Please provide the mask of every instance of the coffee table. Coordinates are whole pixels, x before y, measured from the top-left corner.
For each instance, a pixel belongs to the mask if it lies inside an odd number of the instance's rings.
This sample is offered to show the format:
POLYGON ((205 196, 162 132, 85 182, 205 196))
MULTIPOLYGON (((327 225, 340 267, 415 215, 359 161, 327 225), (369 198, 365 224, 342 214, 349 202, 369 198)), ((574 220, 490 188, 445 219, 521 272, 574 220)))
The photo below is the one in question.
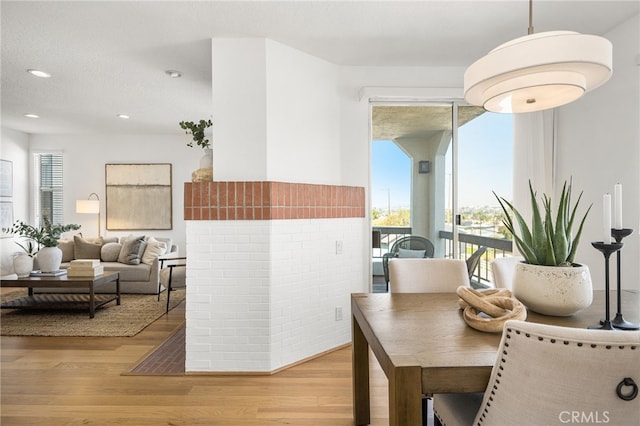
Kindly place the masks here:
POLYGON ((88 307, 90 318, 94 318, 96 309, 114 300, 118 306, 121 302, 119 272, 105 272, 104 274, 94 277, 69 277, 65 275, 50 277, 28 277, 5 280, 0 280, 0 287, 28 287, 28 295, 8 301, 0 305, 4 309, 75 309, 88 307), (33 294, 33 288, 65 288, 72 289, 85 288, 89 290, 88 294, 64 294, 60 293, 50 294, 33 294), (112 281, 116 281, 116 291, 112 294, 95 294, 95 287, 112 281))

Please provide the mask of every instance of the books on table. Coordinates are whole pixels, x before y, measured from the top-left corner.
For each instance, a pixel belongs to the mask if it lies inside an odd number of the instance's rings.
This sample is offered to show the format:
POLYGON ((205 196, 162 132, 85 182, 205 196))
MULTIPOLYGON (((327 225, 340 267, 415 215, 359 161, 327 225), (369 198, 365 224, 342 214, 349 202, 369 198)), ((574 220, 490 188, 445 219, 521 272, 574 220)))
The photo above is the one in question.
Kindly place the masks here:
POLYGON ((100 260, 94 259, 77 259, 71 261, 68 270, 68 277, 84 278, 89 277, 93 277, 101 275, 104 273, 104 267, 100 264, 100 260))

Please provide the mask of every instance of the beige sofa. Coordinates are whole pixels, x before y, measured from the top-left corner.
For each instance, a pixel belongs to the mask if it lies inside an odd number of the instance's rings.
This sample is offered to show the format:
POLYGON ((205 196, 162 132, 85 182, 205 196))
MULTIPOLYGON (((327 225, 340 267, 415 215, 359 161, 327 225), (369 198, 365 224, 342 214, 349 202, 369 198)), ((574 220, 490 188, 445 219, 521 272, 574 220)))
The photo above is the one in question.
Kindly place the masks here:
MULTIPOLYGON (((71 261, 75 259, 100 259, 105 272, 119 271, 120 275, 120 293, 158 294, 160 265, 159 257, 178 257, 178 248, 173 245, 170 238, 151 237, 142 235, 136 236, 104 238, 86 238, 76 235, 72 239, 60 240, 58 246, 63 252, 63 262, 60 268, 67 269, 71 265, 71 261)), ((115 281, 95 289, 97 293, 115 292, 115 281)), ((62 289, 41 289, 40 292, 59 292, 70 293, 68 288, 62 289)))

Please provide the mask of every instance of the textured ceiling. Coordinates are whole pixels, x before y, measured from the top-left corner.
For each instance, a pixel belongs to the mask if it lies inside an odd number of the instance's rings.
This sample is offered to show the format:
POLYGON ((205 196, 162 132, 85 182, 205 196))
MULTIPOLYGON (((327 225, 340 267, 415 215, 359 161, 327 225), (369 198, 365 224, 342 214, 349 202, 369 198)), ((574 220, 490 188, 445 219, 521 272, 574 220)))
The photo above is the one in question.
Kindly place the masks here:
MULTIPOLYGON (((2 126, 30 133, 179 133, 176 123, 181 120, 209 116, 211 100, 211 37, 262 37, 269 38, 339 65, 388 66, 466 66, 499 44, 526 33, 528 22, 528 2, 524 0, 478 1, 293 1, 285 2, 263 1, 139 1, 81 2, 51 1, 3 1, 1 5, 1 66, 2 126), (54 75, 49 80, 36 79, 24 71, 29 68, 43 69, 54 75), (185 73, 181 79, 170 79, 163 72, 168 69, 177 69, 185 73), (29 111, 42 117, 33 121, 22 116, 29 111), (118 113, 130 114, 131 120, 116 119, 118 113)), ((535 0, 534 5, 534 24, 536 32, 557 29, 573 30, 585 33, 602 34, 639 12, 639 1, 563 1, 535 0)))

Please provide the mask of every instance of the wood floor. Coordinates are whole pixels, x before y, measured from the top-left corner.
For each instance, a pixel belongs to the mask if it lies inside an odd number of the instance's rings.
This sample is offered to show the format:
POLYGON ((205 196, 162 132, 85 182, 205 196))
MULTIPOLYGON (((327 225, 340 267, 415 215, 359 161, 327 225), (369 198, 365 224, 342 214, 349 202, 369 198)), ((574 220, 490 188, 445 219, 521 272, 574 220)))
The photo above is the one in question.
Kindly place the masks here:
MULTIPOLYGON (((342 349, 271 376, 140 376, 124 375, 151 350, 168 338, 184 318, 184 303, 132 338, 4 337, 0 338, 1 360, 1 422, 2 426, 23 425, 226 425, 232 426, 255 425, 352 425, 351 348, 342 349)), ((371 371, 372 425, 388 425, 387 381, 372 355, 371 371)))

